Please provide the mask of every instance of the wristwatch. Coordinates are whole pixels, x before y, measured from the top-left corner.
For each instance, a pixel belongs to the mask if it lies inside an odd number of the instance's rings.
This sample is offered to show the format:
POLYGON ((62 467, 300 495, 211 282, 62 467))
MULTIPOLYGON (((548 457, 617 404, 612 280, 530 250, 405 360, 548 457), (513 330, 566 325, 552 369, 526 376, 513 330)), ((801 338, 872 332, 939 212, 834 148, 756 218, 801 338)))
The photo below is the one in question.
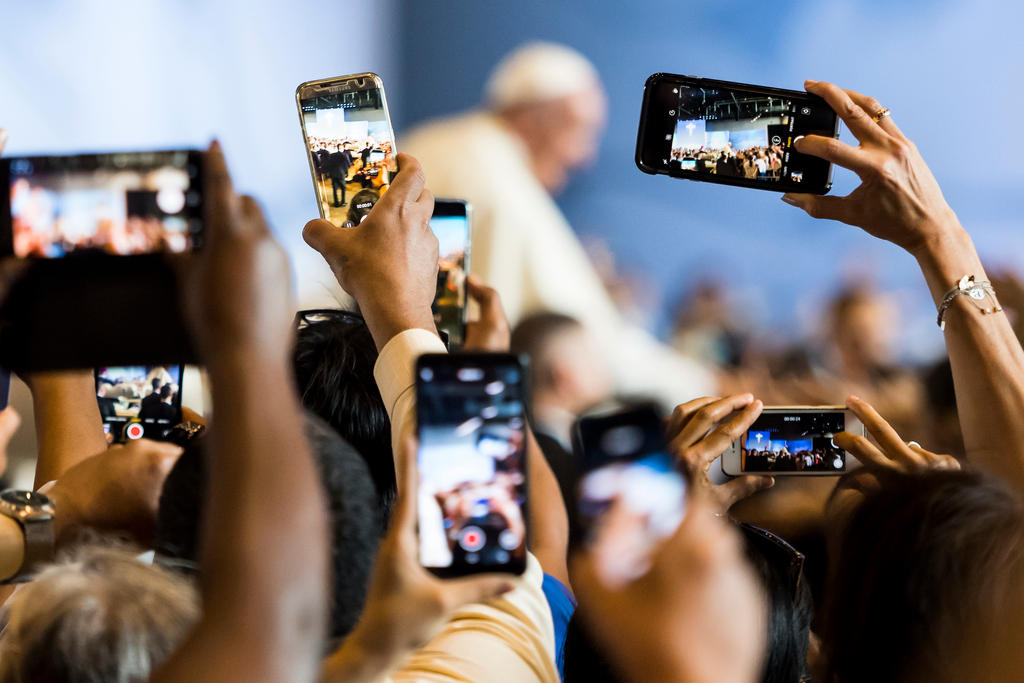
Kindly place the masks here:
POLYGON ((28 581, 41 565, 52 560, 55 554, 54 523, 55 507, 51 499, 41 493, 30 491, 9 489, 0 493, 0 514, 16 521, 21 527, 24 538, 24 554, 22 564, 16 575, 3 583, 18 583, 28 581))

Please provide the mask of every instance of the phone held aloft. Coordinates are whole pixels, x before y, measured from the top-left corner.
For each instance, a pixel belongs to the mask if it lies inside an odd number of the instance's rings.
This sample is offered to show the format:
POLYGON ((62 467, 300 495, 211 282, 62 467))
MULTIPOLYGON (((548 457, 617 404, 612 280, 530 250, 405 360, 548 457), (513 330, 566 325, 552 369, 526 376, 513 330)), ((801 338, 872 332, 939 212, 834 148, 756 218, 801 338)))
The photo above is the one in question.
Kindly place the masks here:
POLYGON ((364 73, 301 83, 296 90, 296 103, 321 218, 328 220, 339 227, 352 227, 360 223, 387 189, 397 168, 396 148, 382 81, 375 73, 364 73))
POLYGON ((0 309, 0 364, 16 370, 40 370, 173 361, 194 362, 198 359, 181 317, 177 281, 170 257, 180 258, 201 247, 203 236, 203 154, 195 149, 164 151, 51 156, 10 157, 0 160, 0 256, 13 256, 26 264, 0 309))
POLYGON ((811 134, 832 137, 838 136, 838 117, 822 98, 805 92, 671 74, 658 73, 649 77, 645 85, 635 158, 638 168, 647 173, 782 192, 827 193, 831 187, 832 166, 828 161, 796 151, 793 143, 797 138, 811 134))
POLYGON ((786 407, 765 407, 761 414, 748 430, 723 453, 721 461, 722 471, 727 475, 762 474, 777 476, 832 476, 844 474, 860 464, 851 454, 838 447, 834 441, 835 434, 844 431, 857 435, 864 435, 864 426, 853 413, 842 406, 790 406, 786 407))
POLYGON ((418 359, 416 373, 419 490, 418 499, 419 557, 423 567, 444 578, 486 572, 506 572, 519 574, 525 571, 527 547, 527 481, 524 370, 519 357, 511 354, 466 353, 457 355, 427 354, 418 359))
POLYGON ((462 348, 465 336, 465 317, 467 292, 465 280, 470 268, 471 246, 471 226, 472 206, 464 200, 454 199, 436 199, 430 225, 439 242, 439 266, 436 292, 432 307, 435 325, 450 349, 462 348))

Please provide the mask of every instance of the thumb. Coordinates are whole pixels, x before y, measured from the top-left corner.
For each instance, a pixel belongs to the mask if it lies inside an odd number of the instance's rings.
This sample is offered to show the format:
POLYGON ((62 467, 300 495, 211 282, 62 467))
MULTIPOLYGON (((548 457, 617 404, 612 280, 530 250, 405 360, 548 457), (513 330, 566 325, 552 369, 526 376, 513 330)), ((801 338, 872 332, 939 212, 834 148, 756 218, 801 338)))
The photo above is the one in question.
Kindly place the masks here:
POLYGON ((757 492, 772 487, 776 481, 770 476, 745 475, 734 479, 721 485, 720 489, 725 493, 725 505, 726 509, 736 502, 745 499, 757 492))
MULTIPOLYGON (((310 221, 304 226, 302 234, 305 242, 327 259, 331 260, 332 254, 342 250, 345 243, 350 237, 350 230, 341 229, 324 219, 315 219, 310 221)), ((357 228, 350 229, 357 230, 357 228)))
POLYGON ((844 222, 850 223, 850 206, 846 197, 840 197, 802 193, 787 193, 781 196, 782 201, 802 209, 814 218, 838 220, 844 222))
POLYGON ((12 407, 8 407, 0 411, 0 450, 5 449, 21 424, 21 418, 19 413, 12 407))
POLYGON ((492 575, 481 576, 456 579, 445 582, 444 589, 446 609, 450 612, 469 604, 485 602, 514 590, 514 582, 508 577, 492 575))

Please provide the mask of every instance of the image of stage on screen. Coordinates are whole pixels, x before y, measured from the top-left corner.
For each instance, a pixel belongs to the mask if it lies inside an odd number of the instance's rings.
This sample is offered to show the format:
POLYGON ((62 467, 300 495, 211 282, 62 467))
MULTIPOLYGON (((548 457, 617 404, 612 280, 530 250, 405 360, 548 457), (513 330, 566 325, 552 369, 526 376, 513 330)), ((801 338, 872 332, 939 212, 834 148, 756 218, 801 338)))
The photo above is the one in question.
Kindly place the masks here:
POLYGON ((301 101, 304 127, 311 155, 317 192, 325 214, 336 225, 349 227, 358 225, 390 184, 392 174, 397 171, 393 139, 379 89, 371 89, 327 95, 321 95, 301 101))
POLYGON ((465 298, 465 262, 468 237, 468 225, 465 216, 434 216, 429 223, 439 243, 439 266, 437 276, 437 286, 433 308, 435 323, 439 329, 447 333, 449 344, 461 345, 463 341, 462 337, 463 309, 465 298))
POLYGON ((830 413, 764 414, 751 427, 744 438, 741 449, 741 467, 744 472, 773 472, 786 471, 835 473, 845 471, 847 454, 833 442, 835 434, 844 430, 845 418, 843 412, 830 413))
MULTIPOLYGON (((771 182, 783 179, 793 106, 791 100, 763 95, 749 95, 680 85, 676 124, 672 137, 669 166, 672 170, 771 182)), ((801 181, 801 174, 793 174, 790 180, 801 181)))

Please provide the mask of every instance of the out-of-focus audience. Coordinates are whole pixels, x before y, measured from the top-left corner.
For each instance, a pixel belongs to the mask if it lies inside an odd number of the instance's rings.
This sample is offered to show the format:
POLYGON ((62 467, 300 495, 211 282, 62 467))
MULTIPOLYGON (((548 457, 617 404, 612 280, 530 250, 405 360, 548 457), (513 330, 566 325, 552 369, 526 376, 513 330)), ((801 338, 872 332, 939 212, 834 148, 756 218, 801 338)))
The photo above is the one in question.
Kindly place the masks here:
MULTIPOLYGON (((1024 311, 1024 289, 1007 273, 992 279, 1008 310, 980 306, 956 283, 987 278, 974 246, 916 148, 876 100, 828 83, 805 83, 838 113, 860 146, 812 135, 798 140, 797 149, 855 171, 863 183, 848 197, 785 194, 781 199, 816 218, 843 221, 908 252, 917 260, 943 325, 947 357, 923 369, 901 366, 891 335, 897 320, 879 292, 854 288, 837 293, 823 313, 824 333, 783 349, 757 349, 758 333, 729 302, 725 284, 701 284, 682 309, 672 335, 677 351, 697 358, 691 367, 652 342, 634 337, 613 360, 608 350, 632 334, 619 319, 549 196, 591 152, 603 119, 603 95, 592 67, 572 52, 538 45, 516 54, 495 72, 485 111, 463 122, 535 198, 532 223, 492 187, 465 185, 436 158, 424 168, 412 155, 398 155, 399 171, 376 205, 349 228, 314 219, 302 231, 360 310, 293 310, 288 263, 253 199, 236 195, 218 144, 206 153, 205 245, 181 263, 180 292, 190 333, 211 381, 212 406, 206 427, 179 427, 174 443, 140 440, 109 446, 101 428, 108 393, 89 371, 27 373, 39 446, 34 489, 0 494, 0 683, 124 681, 662 681, 711 682, 1008 681, 1021 677, 1024 624, 1024 352, 1013 324, 1024 311), (447 353, 433 322, 439 244, 429 228, 434 167, 446 194, 481 193, 484 277, 469 276, 466 288, 480 310, 466 326, 466 351, 519 353, 530 360, 530 425, 523 425, 528 549, 523 574, 492 572, 444 578, 421 566, 418 538, 416 362, 422 353, 447 353), (651 522, 614 497, 587 533, 569 538, 581 461, 572 434, 577 417, 633 388, 664 395, 646 373, 654 366, 685 397, 664 421, 664 458, 685 474, 687 494, 680 524, 647 549, 642 569, 626 576, 620 570, 651 522), (840 477, 718 476, 718 458, 750 429, 768 403, 843 404, 865 426, 866 434, 836 433, 832 443, 862 464, 840 477), (582 286, 566 307, 545 306, 545 290, 557 287, 503 230, 535 230, 551 228, 553 255, 573 258, 582 286), (724 397, 665 368, 716 368, 724 397), (606 325, 620 325, 612 344, 585 309, 595 300, 606 325), (492 248, 512 243, 507 273, 492 248), (639 382, 618 381, 633 366, 639 382)), ((0 413, 0 468, 21 418, 9 407, 0 413)), ((174 392, 166 378, 153 377, 155 407, 174 392)), ((605 446, 625 449, 636 434, 618 430, 605 446)), ((421 131, 423 150, 446 129, 421 131)))

